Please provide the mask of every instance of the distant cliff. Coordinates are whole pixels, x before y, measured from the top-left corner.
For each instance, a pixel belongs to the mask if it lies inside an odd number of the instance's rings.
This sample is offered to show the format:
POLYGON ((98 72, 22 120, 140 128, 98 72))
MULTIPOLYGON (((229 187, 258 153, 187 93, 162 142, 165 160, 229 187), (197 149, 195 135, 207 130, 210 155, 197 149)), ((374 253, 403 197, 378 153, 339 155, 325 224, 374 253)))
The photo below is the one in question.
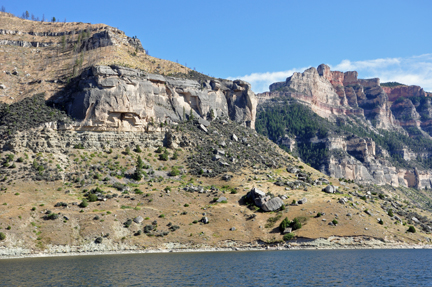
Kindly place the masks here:
MULTIPOLYGON (((315 167, 334 177, 352 179, 363 183, 390 184, 394 186, 400 185, 421 188, 432 188, 432 163, 429 159, 432 154, 432 116, 431 95, 418 86, 407 86, 400 84, 389 86, 385 84, 381 87, 379 79, 359 79, 356 71, 345 72, 331 71, 327 65, 322 64, 316 69, 311 67, 302 73, 295 73, 284 81, 270 85, 270 92, 258 94, 259 107, 258 122, 261 114, 263 120, 274 107, 284 102, 288 105, 298 103, 308 107, 314 113, 329 122, 315 121, 327 132, 325 136, 312 135, 307 137, 289 131, 290 127, 286 127, 285 135, 280 132, 272 138, 286 149, 305 157, 311 154, 299 149, 320 149, 321 156, 319 162, 314 158, 315 167)), ((265 131, 261 122, 259 127, 265 131)))

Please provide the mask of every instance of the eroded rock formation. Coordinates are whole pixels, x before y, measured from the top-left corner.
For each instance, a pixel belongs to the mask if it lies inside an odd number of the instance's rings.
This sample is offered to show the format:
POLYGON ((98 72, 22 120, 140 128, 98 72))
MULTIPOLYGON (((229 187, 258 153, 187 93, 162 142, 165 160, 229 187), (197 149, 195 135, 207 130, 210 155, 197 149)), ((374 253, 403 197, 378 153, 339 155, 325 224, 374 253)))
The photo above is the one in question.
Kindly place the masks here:
POLYGON ((108 131, 151 131, 162 123, 169 123, 183 121, 190 117, 207 119, 221 117, 225 117, 251 128, 255 127, 255 121, 257 100, 248 83, 243 81, 215 80, 198 81, 145 73, 139 70, 115 66, 96 66, 84 72, 73 86, 79 87, 74 91, 55 99, 54 103, 65 105, 68 114, 76 120, 73 126, 77 130, 108 131))
MULTIPOLYGON (((260 105, 264 106, 275 98, 286 98, 304 104, 317 114, 333 123, 354 122, 378 133, 380 129, 404 135, 422 135, 429 138, 432 134, 432 107, 430 94, 424 91, 421 87, 400 85, 392 86, 381 86, 379 78, 369 79, 358 79, 358 73, 354 71, 345 72, 331 71, 329 66, 322 64, 316 69, 312 67, 301 73, 295 73, 285 81, 271 84, 268 92, 257 95, 260 105)), ((386 150, 379 146, 370 138, 364 138, 356 136, 340 136, 330 135, 321 139, 311 138, 308 143, 317 144, 323 144, 330 153, 319 169, 334 177, 352 179, 362 183, 389 184, 395 186, 400 185, 421 188, 431 188, 431 170, 420 170, 416 168, 396 168, 389 159, 391 155, 396 155, 407 162, 414 162, 420 158, 427 159, 432 155, 432 151, 415 152, 406 147, 390 150, 386 150)), ((298 139, 286 136, 279 139, 277 143, 294 152, 298 139)))

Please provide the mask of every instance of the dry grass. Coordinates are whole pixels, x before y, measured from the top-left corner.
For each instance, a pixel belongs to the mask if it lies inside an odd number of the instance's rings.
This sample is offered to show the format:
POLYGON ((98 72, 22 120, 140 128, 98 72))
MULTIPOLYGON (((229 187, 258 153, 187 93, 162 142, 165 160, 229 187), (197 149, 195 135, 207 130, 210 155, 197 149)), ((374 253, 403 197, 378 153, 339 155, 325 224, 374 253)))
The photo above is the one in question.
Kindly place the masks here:
MULTIPOLYGON (((69 78, 78 74, 87 67, 94 65, 110 65, 115 64, 143 70, 152 73, 157 73, 167 75, 177 73, 188 73, 190 69, 179 64, 149 56, 144 52, 138 51, 130 45, 120 44, 77 53, 73 49, 80 32, 90 28, 90 36, 97 32, 107 29, 115 29, 103 24, 75 23, 62 23, 40 22, 25 20, 0 12, 0 27, 5 30, 27 32, 21 35, 0 35, 0 40, 9 40, 35 42, 52 42, 57 44, 49 47, 28 48, 16 46, 0 46, 0 83, 6 85, 6 90, 0 90, 0 102, 12 103, 44 91, 47 99, 65 87, 69 78), (63 36, 34 36, 26 33, 31 32, 68 32, 75 31, 76 35, 66 35, 63 42, 63 36), (9 75, 5 73, 10 72, 18 70, 18 75, 9 75), (76 67, 76 63, 82 58, 82 63, 76 67)), ((119 30, 116 35, 121 39, 126 38, 126 34, 119 30)))

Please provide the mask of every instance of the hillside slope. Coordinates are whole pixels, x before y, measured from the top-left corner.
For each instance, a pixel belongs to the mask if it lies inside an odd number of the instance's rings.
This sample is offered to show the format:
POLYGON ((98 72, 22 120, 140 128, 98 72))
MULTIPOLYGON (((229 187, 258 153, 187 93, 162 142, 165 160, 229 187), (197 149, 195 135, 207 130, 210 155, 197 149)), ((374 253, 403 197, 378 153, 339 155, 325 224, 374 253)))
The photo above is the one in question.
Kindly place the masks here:
POLYGON ((0 257, 99 251, 240 248, 261 249, 271 247, 302 248, 378 247, 430 246, 432 221, 427 207, 428 195, 413 189, 360 185, 349 180, 329 177, 282 150, 274 143, 254 130, 257 99, 247 82, 211 78, 171 62, 153 58, 145 54, 138 40, 108 26, 77 23, 42 23, 23 20, 2 13, 1 20, 9 31, 29 32, 25 34, 5 32, 1 48, 6 70, 14 69, 17 59, 25 59, 25 64, 10 73, 2 73, 3 92, 7 94, 0 109, 0 257), (78 31, 66 35, 68 46, 63 49, 61 32, 78 31))

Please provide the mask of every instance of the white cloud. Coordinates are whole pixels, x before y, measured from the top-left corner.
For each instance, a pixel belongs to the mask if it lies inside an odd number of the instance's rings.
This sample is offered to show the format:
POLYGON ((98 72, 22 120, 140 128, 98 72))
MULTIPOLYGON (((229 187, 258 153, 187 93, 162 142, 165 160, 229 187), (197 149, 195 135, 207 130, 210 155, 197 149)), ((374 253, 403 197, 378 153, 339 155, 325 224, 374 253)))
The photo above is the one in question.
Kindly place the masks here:
POLYGON ((432 91, 432 54, 425 54, 404 58, 395 58, 377 59, 371 60, 350 62, 349 60, 345 60, 331 69, 334 70, 339 70, 343 71, 354 70, 359 73, 359 78, 380 78, 382 82, 394 81, 409 85, 419 85, 427 91, 432 91))
POLYGON ((300 68, 296 69, 293 69, 285 71, 272 72, 258 73, 254 73, 247 75, 235 77, 229 77, 228 79, 232 80, 239 79, 249 82, 252 86, 252 90, 257 93, 263 92, 269 90, 269 85, 276 82, 285 81, 287 77, 291 77, 294 72, 303 72, 306 68, 300 68))
MULTIPOLYGON (((382 82, 394 81, 409 85, 419 85, 427 91, 432 91, 432 54, 424 54, 405 58, 386 58, 358 61, 342 60, 338 65, 332 65, 328 64, 332 70, 341 71, 357 71, 359 74, 359 78, 380 78, 382 82)), ((254 73, 247 75, 236 77, 232 77, 229 79, 241 79, 251 83, 253 91, 257 93, 261 92, 268 91, 268 86, 273 83, 283 81, 295 72, 303 72, 306 68, 295 68, 285 71, 258 73, 254 73)))

